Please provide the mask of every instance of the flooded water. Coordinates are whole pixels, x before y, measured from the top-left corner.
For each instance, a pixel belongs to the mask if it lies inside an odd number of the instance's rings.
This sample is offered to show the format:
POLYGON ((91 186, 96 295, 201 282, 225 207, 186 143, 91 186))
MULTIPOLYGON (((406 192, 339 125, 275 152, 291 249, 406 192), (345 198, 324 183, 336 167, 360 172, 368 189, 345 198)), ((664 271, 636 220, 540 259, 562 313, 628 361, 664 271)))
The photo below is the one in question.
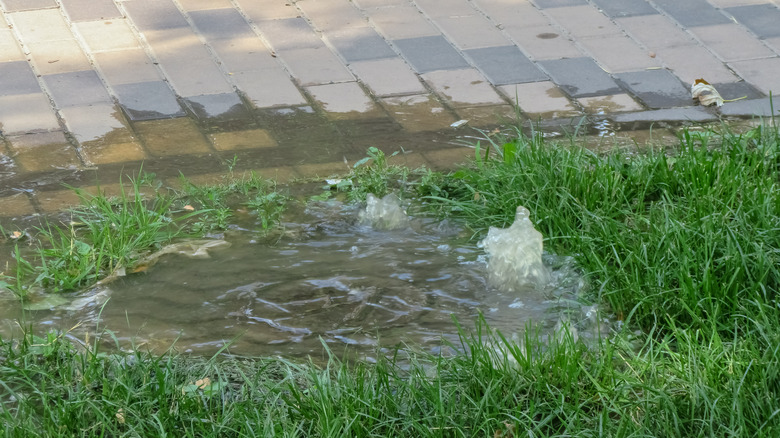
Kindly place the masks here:
POLYGON ((41 329, 72 330, 69 335, 80 340, 104 328, 111 330, 122 345, 163 351, 175 343, 178 350, 210 355, 231 341, 229 351, 237 354, 301 356, 322 354, 322 341, 338 352, 349 346, 362 355, 408 342, 433 352, 440 350, 443 339, 457 340, 453 316, 468 329, 482 312, 489 324, 509 336, 522 333, 529 323, 547 334, 563 321, 571 322, 581 339, 591 338, 609 327, 598 320, 597 309, 580 301, 584 285, 571 259, 544 254, 542 260, 551 277, 542 285, 530 284, 507 293, 489 285, 484 251, 454 222, 412 218, 399 227, 379 230, 366 223, 362 208, 331 201, 310 204, 294 223, 287 223, 284 234, 269 240, 251 229, 257 228, 251 219, 212 239, 227 242, 209 250, 209 258, 192 258, 177 254, 167 254, 145 272, 134 274, 85 292, 67 295, 55 308, 21 313, 19 302, 7 295, 0 300, 0 312, 4 337, 18 331, 17 320, 41 329))

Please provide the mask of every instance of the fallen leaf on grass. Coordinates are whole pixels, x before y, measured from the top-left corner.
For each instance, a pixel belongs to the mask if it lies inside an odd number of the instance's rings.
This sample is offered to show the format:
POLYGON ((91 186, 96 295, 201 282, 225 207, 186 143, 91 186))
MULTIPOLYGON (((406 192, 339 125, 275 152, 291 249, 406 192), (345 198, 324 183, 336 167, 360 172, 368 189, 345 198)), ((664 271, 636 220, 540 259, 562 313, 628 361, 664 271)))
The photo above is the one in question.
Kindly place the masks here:
POLYGON ((714 104, 718 107, 722 106, 724 102, 723 99, 714 87, 705 80, 700 78, 701 79, 696 79, 691 88, 691 91, 693 99, 698 99, 701 105, 706 106, 714 104))
POLYGON ((120 408, 115 415, 117 420, 120 424, 124 424, 125 422, 124 410, 121 408, 120 408))

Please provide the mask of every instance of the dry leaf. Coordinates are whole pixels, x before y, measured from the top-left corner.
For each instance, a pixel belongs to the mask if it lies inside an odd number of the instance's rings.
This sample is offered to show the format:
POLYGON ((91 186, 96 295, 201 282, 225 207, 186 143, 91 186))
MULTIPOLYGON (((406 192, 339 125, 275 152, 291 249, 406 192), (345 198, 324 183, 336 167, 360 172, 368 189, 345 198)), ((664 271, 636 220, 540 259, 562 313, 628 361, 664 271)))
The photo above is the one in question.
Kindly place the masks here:
POLYGON ((117 420, 120 424, 124 424, 125 422, 124 410, 121 407, 116 413, 115 415, 117 420))
POLYGON ((183 210, 189 211, 193 211, 196 209, 193 206, 189 205, 185 205, 183 208, 183 210))
POLYGON ((696 79, 691 88, 691 91, 693 99, 698 99, 701 105, 706 106, 714 104, 718 107, 722 107, 724 100, 713 86, 703 79, 696 79))
POLYGON ((18 231, 15 231, 11 233, 9 237, 12 239, 20 239, 23 235, 22 233, 18 231))
POLYGON ((195 384, 199 389, 203 389, 211 384, 210 378, 206 377, 202 379, 196 381, 195 384))

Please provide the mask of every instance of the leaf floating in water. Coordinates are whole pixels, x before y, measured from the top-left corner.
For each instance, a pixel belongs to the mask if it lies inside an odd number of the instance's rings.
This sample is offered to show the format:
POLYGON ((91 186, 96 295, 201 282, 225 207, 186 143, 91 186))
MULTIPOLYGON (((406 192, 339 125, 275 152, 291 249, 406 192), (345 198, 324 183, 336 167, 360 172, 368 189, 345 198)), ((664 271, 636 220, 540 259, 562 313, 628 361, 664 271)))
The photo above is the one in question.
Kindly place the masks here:
POLYGON ((459 120, 449 125, 453 128, 457 128, 462 126, 468 123, 468 120, 459 120))
POLYGON ((701 105, 708 106, 714 104, 718 107, 722 106, 724 102, 723 99, 714 87, 705 80, 700 78, 701 79, 696 79, 691 88, 691 91, 693 99, 698 99, 701 105))

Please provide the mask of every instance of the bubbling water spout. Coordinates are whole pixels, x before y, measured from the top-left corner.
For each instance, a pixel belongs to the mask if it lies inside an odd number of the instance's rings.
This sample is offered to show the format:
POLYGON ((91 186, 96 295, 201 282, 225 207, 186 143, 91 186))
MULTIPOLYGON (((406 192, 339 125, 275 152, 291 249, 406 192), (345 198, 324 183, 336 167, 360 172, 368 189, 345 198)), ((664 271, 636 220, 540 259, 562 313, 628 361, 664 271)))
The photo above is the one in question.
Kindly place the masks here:
POLYGON ((534 228, 530 218, 530 213, 524 206, 518 206, 514 223, 509 228, 503 229, 491 227, 486 238, 480 242, 479 246, 484 248, 488 256, 488 281, 490 285, 502 291, 511 292, 517 291, 525 286, 542 286, 550 282, 551 274, 548 268, 544 266, 542 261, 543 241, 541 233, 534 228))
POLYGON ((393 194, 389 194, 380 199, 372 194, 368 194, 366 199, 367 203, 365 210, 360 213, 360 219, 362 223, 369 225, 378 230, 392 230, 406 228, 409 224, 409 219, 402 207, 397 196, 393 194))

